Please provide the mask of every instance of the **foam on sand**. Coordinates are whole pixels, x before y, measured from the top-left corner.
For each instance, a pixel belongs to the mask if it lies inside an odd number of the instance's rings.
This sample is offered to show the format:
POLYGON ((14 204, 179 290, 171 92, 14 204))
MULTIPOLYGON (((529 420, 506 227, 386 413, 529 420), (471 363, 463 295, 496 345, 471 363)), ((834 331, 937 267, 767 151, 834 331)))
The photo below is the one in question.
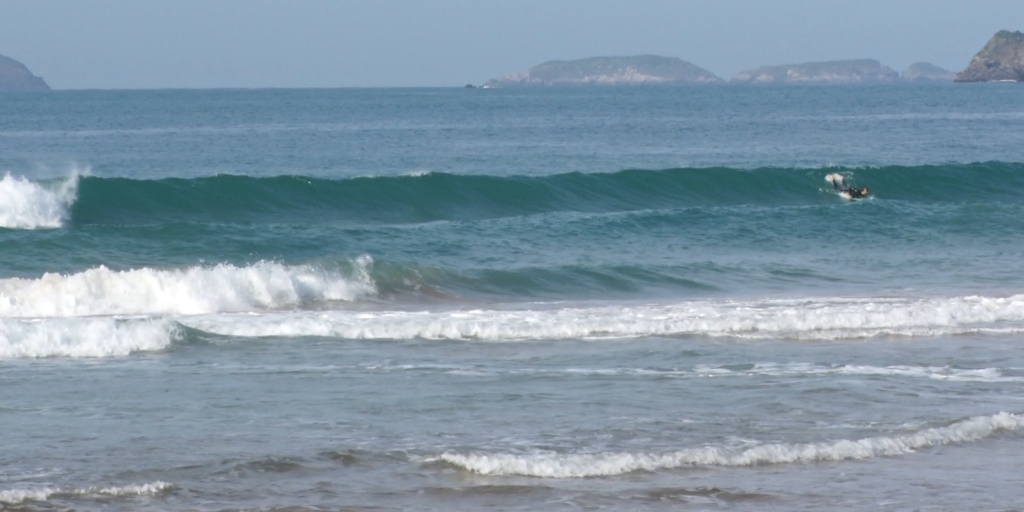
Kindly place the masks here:
POLYGON ((565 454, 546 452, 527 454, 499 453, 495 454, 446 452, 437 459, 482 475, 513 475, 549 478, 574 478, 618 475, 635 471, 653 471, 685 467, 716 466, 749 466, 800 462, 833 461, 902 455, 933 446, 977 441, 1000 431, 1012 431, 1024 428, 1024 416, 1003 412, 990 416, 973 417, 947 426, 923 430, 905 435, 802 444, 765 444, 743 449, 736 449, 711 446, 685 449, 663 454, 641 453, 623 453, 565 454))
POLYGON ((51 183, 40 183, 6 173, 0 181, 0 228, 21 229, 60 228, 70 217, 70 208, 76 199, 79 179, 79 175, 76 171, 66 179, 51 183))

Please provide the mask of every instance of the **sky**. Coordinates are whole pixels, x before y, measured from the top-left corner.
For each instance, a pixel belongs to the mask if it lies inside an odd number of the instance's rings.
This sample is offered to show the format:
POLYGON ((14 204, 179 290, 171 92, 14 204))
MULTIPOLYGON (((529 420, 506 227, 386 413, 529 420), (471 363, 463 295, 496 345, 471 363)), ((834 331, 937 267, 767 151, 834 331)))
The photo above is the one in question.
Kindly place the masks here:
POLYGON ((0 0, 0 53, 20 61, 55 89, 247 88, 280 87, 393 87, 478 85, 491 78, 526 69, 542 62, 590 57, 650 54, 682 58, 727 79, 741 71, 763 65, 872 57, 900 72, 920 60, 959 72, 998 29, 1024 30, 1024 0, 381 0, 0 0))

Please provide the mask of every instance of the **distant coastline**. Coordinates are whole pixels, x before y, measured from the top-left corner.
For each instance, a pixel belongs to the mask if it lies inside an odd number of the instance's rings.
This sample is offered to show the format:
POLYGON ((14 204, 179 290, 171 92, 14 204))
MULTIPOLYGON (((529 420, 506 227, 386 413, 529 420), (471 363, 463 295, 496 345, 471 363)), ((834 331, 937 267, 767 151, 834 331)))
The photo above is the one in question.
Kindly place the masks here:
POLYGON ((516 87, 703 85, 737 84, 742 85, 818 85, 983 82, 1024 82, 1024 33, 1003 30, 996 33, 988 43, 971 61, 967 68, 959 73, 925 62, 916 62, 901 73, 875 59, 866 58, 761 66, 740 72, 727 81, 707 70, 682 59, 652 55, 605 57, 592 57, 583 59, 547 61, 524 71, 509 73, 485 82, 481 88, 516 87))
POLYGON ((615 57, 595 57, 576 60, 544 62, 525 71, 507 74, 484 83, 481 88, 519 87, 602 86, 720 85, 724 84, 759 85, 777 84, 786 85, 804 84, 819 85, 891 83, 952 83, 956 73, 925 62, 915 63, 901 74, 873 59, 842 60, 783 65, 763 66, 738 73, 728 82, 707 70, 681 59, 650 55, 615 57))
POLYGON ((510 73, 484 83, 483 88, 510 87, 564 86, 655 85, 705 85, 725 82, 709 71, 686 61, 676 58, 650 55, 619 57, 595 57, 584 59, 564 61, 549 61, 530 68, 526 71, 510 73))

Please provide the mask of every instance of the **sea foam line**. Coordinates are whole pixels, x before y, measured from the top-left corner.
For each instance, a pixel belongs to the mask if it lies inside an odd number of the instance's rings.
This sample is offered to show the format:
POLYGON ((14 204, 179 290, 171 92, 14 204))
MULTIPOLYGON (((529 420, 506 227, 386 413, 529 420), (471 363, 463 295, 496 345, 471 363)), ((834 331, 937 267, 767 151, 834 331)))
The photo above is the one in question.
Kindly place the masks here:
POLYGON ((547 478, 571 478, 611 476, 637 471, 653 471, 686 467, 717 466, 748 466, 802 462, 833 461, 901 455, 932 446, 977 441, 1000 431, 1012 431, 1024 428, 1024 416, 1003 412, 990 416, 973 417, 944 427, 934 428, 900 436, 801 444, 765 444, 745 449, 735 449, 712 446, 687 449, 665 454, 630 453, 564 454, 544 452, 523 455, 502 453, 495 454, 446 452, 433 460, 440 460, 479 474, 506 476, 514 475, 547 478))
POLYGON ((229 315, 205 316, 182 320, 189 326, 217 334, 254 337, 269 336, 324 336, 354 339, 432 339, 497 341, 622 338, 645 336, 689 335, 759 339, 825 340, 864 338, 876 336, 932 336, 971 333, 1008 333, 1024 331, 1024 325, 1005 325, 1006 322, 1024 322, 1024 294, 1007 298, 967 297, 924 299, 825 299, 790 301, 695 301, 672 304, 578 307, 553 306, 543 309, 424 311, 344 311, 277 313, 236 317, 229 315))
MULTIPOLYGON (((1024 376, 1006 376, 1001 368, 955 368, 948 366, 920 366, 898 365, 884 367, 863 365, 833 365, 809 363, 758 363, 747 369, 734 369, 704 365, 688 368, 614 367, 580 368, 500 368, 475 365, 411 364, 385 365, 357 365, 350 368, 374 372, 423 372, 470 376, 489 376, 522 375, 538 377, 585 376, 615 376, 644 378, 699 379, 778 377, 808 377, 837 375, 902 377, 962 382, 986 382, 991 383, 1024 382, 1024 376)), ((339 367, 332 365, 306 367, 305 371, 334 371, 339 367)))
POLYGON ((45 501, 54 496, 110 496, 114 497, 129 496, 154 496, 173 488, 173 485, 166 482, 156 481, 156 482, 137 485, 132 485, 117 487, 90 487, 79 489, 63 490, 59 488, 46 487, 23 489, 0 490, 0 503, 13 505, 22 503, 26 501, 45 501))
POLYGON ((70 208, 76 199, 80 173, 85 172, 75 169, 68 178, 48 184, 31 181, 22 176, 13 176, 8 172, 0 181, 0 228, 21 229, 60 228, 70 217, 70 208))

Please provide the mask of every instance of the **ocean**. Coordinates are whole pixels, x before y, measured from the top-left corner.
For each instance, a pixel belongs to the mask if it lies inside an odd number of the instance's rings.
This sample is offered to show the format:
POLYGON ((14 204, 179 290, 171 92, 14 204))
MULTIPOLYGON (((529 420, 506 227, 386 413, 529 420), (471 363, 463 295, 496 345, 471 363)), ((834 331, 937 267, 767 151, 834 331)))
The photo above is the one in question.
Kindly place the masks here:
POLYGON ((40 510, 1018 510, 1024 504, 1024 145, 1024 90, 1017 84, 944 85, 597 88, 77 91, 0 96, 0 510, 40 510), (861 201, 843 200, 825 178, 835 172, 872 193, 861 201))

